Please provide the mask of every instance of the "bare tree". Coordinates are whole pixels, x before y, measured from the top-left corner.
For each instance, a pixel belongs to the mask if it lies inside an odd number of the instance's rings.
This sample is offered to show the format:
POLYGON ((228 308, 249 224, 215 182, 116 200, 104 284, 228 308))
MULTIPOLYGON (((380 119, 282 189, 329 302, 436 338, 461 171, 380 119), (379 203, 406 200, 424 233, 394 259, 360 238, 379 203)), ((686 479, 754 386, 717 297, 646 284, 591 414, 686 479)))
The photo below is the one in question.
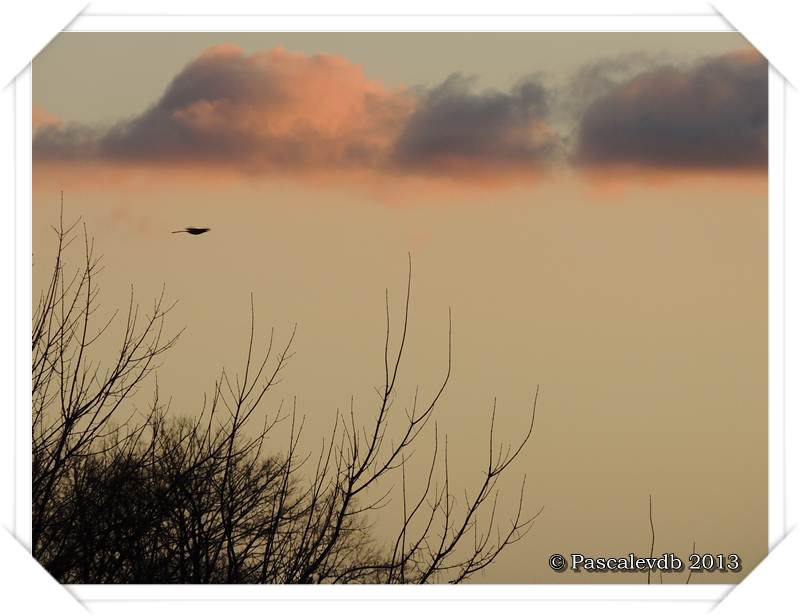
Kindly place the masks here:
POLYGON ((463 506, 459 508, 450 484, 446 436, 441 443, 435 423, 433 452, 423 491, 414 499, 410 498, 405 469, 414 444, 428 425, 449 381, 452 364, 452 319, 448 331, 447 367, 439 388, 427 403, 421 402, 416 391, 411 408, 400 415, 392 406, 407 336, 411 286, 411 258, 398 352, 390 357, 390 328, 388 293, 386 303, 386 335, 384 349, 384 382, 372 425, 357 427, 351 407, 349 416, 337 415, 330 444, 317 463, 311 490, 307 497, 309 521, 294 552, 296 559, 281 571, 290 575, 283 582, 364 581, 387 583, 423 583, 433 581, 461 582, 492 563, 503 549, 522 538, 535 518, 523 518, 524 479, 520 491, 516 515, 503 530, 495 521, 498 478, 519 455, 532 434, 538 393, 534 400, 528 429, 517 448, 499 447, 495 453, 494 433, 495 407, 492 411, 485 476, 472 496, 465 495, 463 506), (400 474, 403 520, 391 546, 370 558, 348 559, 337 550, 340 540, 353 530, 350 523, 360 515, 381 508, 395 487, 389 478, 396 472, 400 474), (387 433, 396 415, 400 424, 399 439, 387 443, 387 433), (478 518, 487 509, 490 518, 482 530, 478 518), (441 471, 441 485, 435 482, 437 466, 441 471), (468 539, 473 539, 469 549, 462 551, 468 539), (324 524, 312 524, 315 517, 324 520, 324 524))
POLYGON ((158 385, 143 420, 135 422, 125 405, 156 365, 156 359, 176 342, 177 336, 165 337, 163 292, 143 318, 131 297, 120 346, 113 362, 105 367, 91 355, 94 342, 109 334, 113 317, 94 329, 91 318, 97 308, 99 261, 84 228, 84 261, 76 274, 65 274, 64 252, 78 234, 61 222, 56 230, 57 255, 52 278, 41 296, 33 320, 34 555, 62 582, 85 583, 396 583, 461 582, 490 565, 509 546, 525 537, 537 515, 524 516, 524 478, 519 488, 510 520, 500 520, 498 480, 527 446, 533 431, 538 391, 534 397, 528 428, 516 447, 495 443, 496 403, 490 412, 486 468, 473 490, 457 498, 449 467, 447 436, 441 436, 433 418, 450 378, 452 363, 452 319, 448 328, 446 364, 440 384, 429 400, 423 402, 416 387, 409 409, 397 407, 399 377, 408 333, 411 286, 411 260, 397 352, 390 353, 392 330, 386 293, 386 332, 383 356, 383 381, 372 418, 365 426, 356 421, 355 409, 335 414, 330 434, 314 456, 299 453, 304 418, 277 399, 269 411, 266 402, 291 359, 295 329, 279 345, 273 331, 258 344, 252 296, 250 336, 242 372, 232 375, 224 369, 195 417, 175 417, 159 399, 158 385), (393 497, 402 514, 392 540, 378 540, 369 515, 389 505, 393 497), (430 461, 420 483, 411 481, 407 465, 425 432, 432 441, 430 461), (282 450, 266 449, 268 438, 280 424, 288 434, 282 450))
POLYGON ((62 549, 49 527, 56 522, 58 497, 65 477, 82 459, 97 453, 98 444, 113 442, 119 452, 137 442, 141 433, 126 421, 112 426, 112 419, 121 416, 122 406, 156 367, 156 359, 175 343, 178 336, 164 336, 164 318, 171 307, 165 305, 163 292, 154 302, 150 312, 145 313, 135 304, 132 290, 116 355, 110 363, 104 364, 91 355, 96 343, 108 332, 119 312, 98 326, 94 325, 92 317, 98 307, 98 289, 96 282, 101 260, 94 255, 94 242, 88 238, 84 225, 82 236, 74 232, 78 222, 65 229, 62 204, 59 226, 54 229, 57 239, 56 261, 49 283, 40 295, 33 314, 32 343, 33 551, 36 556, 62 549), (80 236, 83 240, 84 256, 82 266, 69 273, 63 261, 65 250, 80 236))

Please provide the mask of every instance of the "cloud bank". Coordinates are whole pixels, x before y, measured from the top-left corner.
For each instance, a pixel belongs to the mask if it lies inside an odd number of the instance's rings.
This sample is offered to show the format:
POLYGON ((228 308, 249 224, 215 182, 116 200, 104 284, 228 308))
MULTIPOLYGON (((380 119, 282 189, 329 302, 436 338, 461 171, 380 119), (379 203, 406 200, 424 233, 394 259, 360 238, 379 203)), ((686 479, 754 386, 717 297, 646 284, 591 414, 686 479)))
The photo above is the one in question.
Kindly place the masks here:
POLYGON ((601 89, 596 65, 579 72, 573 87, 559 92, 546 88, 540 78, 526 77, 505 91, 477 91, 474 80, 456 73, 434 88, 393 88, 365 76, 362 69, 342 57, 322 54, 310 56, 278 48, 249 55, 235 45, 222 45, 205 50, 174 77, 157 102, 144 112, 106 127, 61 122, 40 108, 34 109, 34 168, 39 178, 56 169, 93 173, 105 169, 104 186, 133 169, 207 179, 223 173, 260 177, 294 177, 389 182, 401 178, 442 180, 458 185, 527 181, 555 168, 567 166, 591 172, 612 168, 630 171, 767 171, 767 63, 756 51, 748 51, 707 59, 691 67, 636 65, 626 61, 601 75, 601 89), (570 129, 554 111, 571 110, 575 137, 569 149, 565 146, 570 129), (615 81, 606 75, 623 75, 615 81))

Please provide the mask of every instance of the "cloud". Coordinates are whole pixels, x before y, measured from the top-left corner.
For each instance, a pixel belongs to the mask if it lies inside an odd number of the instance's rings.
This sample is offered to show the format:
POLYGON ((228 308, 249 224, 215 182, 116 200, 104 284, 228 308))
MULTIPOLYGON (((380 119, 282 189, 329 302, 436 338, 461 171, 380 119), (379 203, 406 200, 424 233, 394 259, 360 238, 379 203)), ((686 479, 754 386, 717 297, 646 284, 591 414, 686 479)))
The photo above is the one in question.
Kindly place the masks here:
POLYGON ((768 114, 767 97, 767 61, 753 49, 707 59, 690 68, 666 66, 645 71, 613 88, 590 104, 580 120, 573 160, 580 168, 603 169, 616 167, 669 172, 700 171, 766 171, 768 114))
POLYGON ((175 76, 158 101, 145 112, 105 128, 80 124, 43 125, 35 132, 33 145, 34 161, 51 175, 58 166, 103 169, 149 169, 182 176, 234 173, 258 177, 274 175, 335 178, 344 181, 369 174, 383 183, 399 177, 481 180, 539 168, 556 142, 545 121, 547 110, 544 87, 528 79, 507 92, 473 92, 470 80, 455 75, 431 90, 392 88, 366 77, 361 68, 338 56, 293 54, 281 48, 247 55, 238 46, 224 45, 207 49, 175 76))
POLYGON ((105 129, 76 125, 39 131, 34 137, 34 157, 40 161, 90 160, 103 163, 143 165, 214 166, 240 170, 246 173, 264 173, 289 168, 343 167, 370 164, 380 152, 386 150, 411 110, 412 100, 365 77, 360 68, 338 57, 326 55, 307 56, 291 53, 280 48, 247 56, 237 46, 225 45, 207 49, 174 78, 158 102, 144 113, 105 129))
POLYGON ((412 114, 394 146, 392 164, 403 170, 431 174, 470 174, 490 171, 497 173, 536 172, 550 162, 558 150, 559 138, 548 124, 548 95, 543 85, 534 79, 526 79, 515 85, 509 92, 489 91, 478 93, 473 92, 473 80, 455 73, 437 87, 429 91, 412 114))

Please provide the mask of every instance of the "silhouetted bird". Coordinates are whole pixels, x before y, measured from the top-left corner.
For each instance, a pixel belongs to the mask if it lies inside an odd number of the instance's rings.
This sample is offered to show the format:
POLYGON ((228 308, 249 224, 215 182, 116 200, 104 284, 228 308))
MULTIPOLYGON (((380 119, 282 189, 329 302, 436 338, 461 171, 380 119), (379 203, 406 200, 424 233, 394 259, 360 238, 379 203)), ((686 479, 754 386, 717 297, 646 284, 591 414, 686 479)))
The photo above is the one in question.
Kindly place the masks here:
POLYGON ((202 228, 188 227, 182 230, 173 231, 172 233, 180 233, 184 232, 193 235, 199 235, 208 232, 211 228, 202 228))

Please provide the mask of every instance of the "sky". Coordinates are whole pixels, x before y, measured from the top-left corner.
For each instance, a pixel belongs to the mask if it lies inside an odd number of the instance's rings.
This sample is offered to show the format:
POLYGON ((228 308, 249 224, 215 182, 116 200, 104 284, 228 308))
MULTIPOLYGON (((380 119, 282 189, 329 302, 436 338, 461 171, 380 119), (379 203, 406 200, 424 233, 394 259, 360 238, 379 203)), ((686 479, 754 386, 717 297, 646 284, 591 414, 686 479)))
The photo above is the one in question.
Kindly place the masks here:
MULTIPOLYGON (((394 319, 400 318, 409 253, 413 263, 409 344, 400 384, 400 400, 431 392, 446 368, 448 308, 453 314, 453 376, 437 414, 465 489, 479 480, 493 398, 497 400, 497 437, 510 443, 524 431, 536 385, 541 388, 534 438, 501 491, 511 512, 516 482, 526 473, 528 510, 544 508, 531 533, 474 581, 489 583, 620 583, 645 579, 557 575, 546 566, 549 554, 577 552, 607 556, 649 552, 648 497, 652 495, 657 552, 737 552, 745 565, 743 574, 694 576, 693 583, 734 581, 756 564, 767 552, 767 63, 742 37, 733 33, 65 33, 56 38, 33 62, 33 201, 34 293, 48 274, 61 189, 67 218, 82 217, 104 259, 103 310, 126 303, 132 285, 143 306, 163 288, 177 302, 168 323, 187 329, 158 372, 159 388, 171 392, 173 413, 195 414, 222 367, 240 368, 246 349, 250 295, 254 297, 258 331, 285 339, 296 322, 295 357, 270 404, 294 398, 307 419, 306 446, 312 450, 351 398, 366 421, 382 372, 385 289, 394 319), (211 227, 205 236, 170 233, 186 225, 211 227)), ((392 526, 390 512, 374 522, 379 536, 392 526)))

